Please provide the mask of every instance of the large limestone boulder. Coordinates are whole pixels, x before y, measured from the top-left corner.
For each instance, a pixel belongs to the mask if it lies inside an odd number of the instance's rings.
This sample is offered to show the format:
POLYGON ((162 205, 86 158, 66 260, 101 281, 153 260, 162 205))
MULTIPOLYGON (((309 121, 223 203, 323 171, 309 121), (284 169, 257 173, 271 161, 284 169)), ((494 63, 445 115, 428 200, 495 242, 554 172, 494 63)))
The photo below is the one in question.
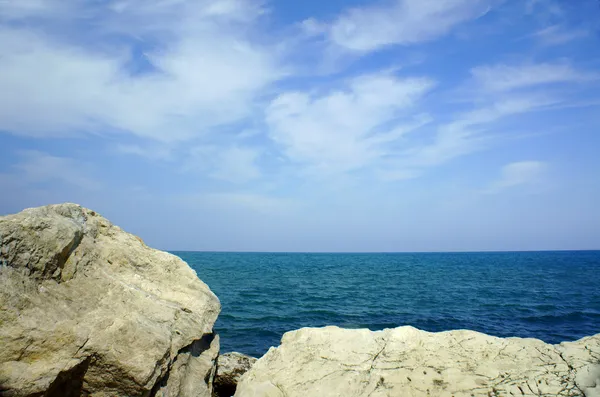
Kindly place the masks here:
POLYGON ((242 375, 248 371, 257 360, 256 358, 236 352, 231 352, 219 355, 217 362, 217 369, 214 381, 214 397, 230 397, 234 395, 238 382, 242 375))
POLYGON ((173 255, 149 248, 137 237, 127 233, 93 211, 71 204, 63 204, 25 210, 18 214, 0 218, 0 396, 162 396, 167 397, 210 396, 218 348, 218 338, 213 335, 213 325, 220 310, 218 299, 187 264, 173 255))
POLYGON ((280 347, 271 349, 241 378, 235 397, 372 396, 455 396, 600 396, 600 334, 576 342, 550 345, 539 340, 514 338, 503 339, 471 331, 453 331, 433 333, 418 330, 412 327, 403 327, 375 332, 363 329, 355 330, 328 327, 320 329, 306 328, 284 334, 280 347))

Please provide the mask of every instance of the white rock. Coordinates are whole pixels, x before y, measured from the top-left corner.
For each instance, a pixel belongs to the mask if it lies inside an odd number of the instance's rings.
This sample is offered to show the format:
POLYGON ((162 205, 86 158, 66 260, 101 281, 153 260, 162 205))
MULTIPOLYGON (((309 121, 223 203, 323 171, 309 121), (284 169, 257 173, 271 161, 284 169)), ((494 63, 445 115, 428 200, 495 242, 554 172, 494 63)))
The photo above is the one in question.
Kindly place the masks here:
POLYGON ((239 382, 235 397, 378 396, 581 396, 597 396, 600 383, 600 334, 576 342, 551 345, 535 339, 508 338, 504 339, 464 330, 433 333, 418 330, 412 327, 402 327, 374 332, 366 329, 350 330, 333 327, 307 328, 285 333, 279 347, 270 349, 267 354, 258 360, 239 382))

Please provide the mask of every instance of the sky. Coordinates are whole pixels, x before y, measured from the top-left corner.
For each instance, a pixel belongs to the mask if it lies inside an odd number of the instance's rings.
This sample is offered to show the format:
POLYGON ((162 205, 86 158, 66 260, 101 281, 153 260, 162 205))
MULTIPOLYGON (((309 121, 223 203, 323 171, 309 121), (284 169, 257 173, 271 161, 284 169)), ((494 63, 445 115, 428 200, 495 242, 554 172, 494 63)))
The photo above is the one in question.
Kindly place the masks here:
POLYGON ((0 214, 16 213, 24 208, 71 201, 95 210, 153 247, 169 250, 361 252, 600 249, 600 0, 333 0, 329 1, 189 0, 0 0, 0 214))

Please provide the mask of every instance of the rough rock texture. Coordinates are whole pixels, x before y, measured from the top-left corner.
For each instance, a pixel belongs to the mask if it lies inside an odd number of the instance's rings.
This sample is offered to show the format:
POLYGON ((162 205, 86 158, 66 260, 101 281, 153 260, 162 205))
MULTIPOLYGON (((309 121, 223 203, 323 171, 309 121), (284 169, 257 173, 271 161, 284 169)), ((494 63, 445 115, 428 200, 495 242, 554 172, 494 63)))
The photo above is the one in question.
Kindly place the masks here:
POLYGON ((166 377, 162 379, 160 385, 155 386, 156 393, 154 397, 212 396, 214 392, 213 386, 213 382, 216 371, 216 362, 219 351, 219 339, 218 335, 206 334, 201 340, 196 341, 191 345, 181 351, 166 377))
POLYGON ((212 335, 213 324, 220 310, 219 300, 188 265, 173 255, 149 248, 137 237, 127 233, 92 211, 73 204, 62 204, 25 210, 18 214, 0 218, 0 396, 81 396, 209 396, 215 360, 218 353, 218 339, 212 335))
POLYGON ((235 397, 356 396, 553 396, 600 396, 600 334, 574 342, 551 346, 539 340, 514 338, 502 339, 471 331, 454 331, 431 333, 408 327, 403 327, 375 332, 367 330, 348 330, 335 327, 308 328, 284 334, 280 347, 271 349, 241 378, 235 397))
POLYGON ((218 358, 216 376, 214 382, 214 397, 230 397, 234 395, 238 382, 242 375, 248 371, 257 360, 256 358, 236 352, 222 354, 218 358))

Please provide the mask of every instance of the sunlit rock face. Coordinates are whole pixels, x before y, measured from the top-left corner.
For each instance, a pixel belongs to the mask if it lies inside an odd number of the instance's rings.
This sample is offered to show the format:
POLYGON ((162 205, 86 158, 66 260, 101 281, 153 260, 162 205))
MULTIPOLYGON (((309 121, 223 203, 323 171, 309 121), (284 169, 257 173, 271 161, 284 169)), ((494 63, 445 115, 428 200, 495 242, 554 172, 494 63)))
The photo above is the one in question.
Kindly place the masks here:
POLYGON ((306 328, 286 333, 279 347, 270 349, 267 354, 258 360, 239 382, 235 397, 378 396, 452 396, 457 397, 488 396, 600 396, 600 334, 574 342, 550 345, 536 339, 509 338, 505 339, 465 330, 430 333, 411 327, 403 327, 374 332, 366 329, 349 330, 336 327, 306 328))
POLYGON ((218 337, 213 336, 213 325, 220 310, 219 300, 187 264, 175 256, 147 247, 141 239, 124 231, 93 211, 74 204, 61 204, 25 210, 21 213, 0 218, 0 396, 210 396, 218 348, 218 337))

